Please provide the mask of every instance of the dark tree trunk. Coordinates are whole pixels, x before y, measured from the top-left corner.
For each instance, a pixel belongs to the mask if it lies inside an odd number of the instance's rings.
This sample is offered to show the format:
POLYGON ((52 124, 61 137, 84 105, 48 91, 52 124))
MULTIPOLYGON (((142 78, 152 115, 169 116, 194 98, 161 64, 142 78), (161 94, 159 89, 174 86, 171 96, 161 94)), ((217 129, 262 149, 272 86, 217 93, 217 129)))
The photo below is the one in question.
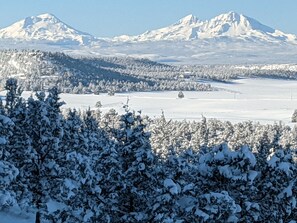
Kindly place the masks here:
POLYGON ((41 223, 40 214, 39 210, 38 212, 37 210, 36 215, 35 223, 41 223))

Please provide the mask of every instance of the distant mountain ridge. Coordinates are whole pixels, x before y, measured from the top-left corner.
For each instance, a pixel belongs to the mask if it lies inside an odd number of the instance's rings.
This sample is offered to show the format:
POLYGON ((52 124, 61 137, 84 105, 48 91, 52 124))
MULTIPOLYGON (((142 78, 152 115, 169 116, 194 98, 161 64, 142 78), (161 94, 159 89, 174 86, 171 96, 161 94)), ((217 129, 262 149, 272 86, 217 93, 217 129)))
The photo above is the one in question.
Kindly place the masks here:
POLYGON ((206 21, 199 20, 195 15, 189 15, 181 19, 169 26, 155 30, 148 31, 142 34, 135 36, 129 36, 125 35, 112 38, 103 38, 95 37, 90 34, 80 31, 68 25, 53 15, 48 13, 35 16, 28 17, 7 27, 0 30, 0 50, 13 49, 26 49, 57 52, 63 52, 67 54, 90 56, 127 56, 137 58, 144 58, 159 62, 173 64, 208 64, 277 63, 297 63, 297 37, 293 34, 288 34, 262 24, 256 20, 244 15, 234 12, 230 12, 215 17, 206 21))
POLYGON ((15 23, 10 26, 0 30, 0 39, 12 39, 20 41, 41 41, 50 42, 58 44, 75 45, 86 45, 96 41, 96 38, 89 34, 84 32, 79 31, 66 24, 53 15, 48 13, 29 17, 15 23))
MULTIPOLYGON (((126 35, 115 37, 111 39, 105 39, 108 43, 110 40, 118 42, 134 42, 157 41, 177 41, 206 40, 212 39, 217 40, 232 39, 250 41, 278 42, 297 43, 297 36, 292 34, 287 34, 267 26, 252 18, 235 12, 231 12, 214 17, 210 20, 202 21, 193 15, 189 15, 181 19, 177 22, 169 26, 155 30, 148 31, 142 34, 135 36, 130 36, 126 35)), ((25 41, 39 41, 50 44, 65 45, 99 45, 103 38, 97 38, 87 33, 79 31, 66 24, 52 14, 46 13, 36 16, 28 17, 9 26, 0 30, 0 39, 4 40, 25 41)))
POLYGON ((235 12, 230 12, 228 13, 219 15, 209 20, 201 21, 195 16, 189 15, 183 18, 177 22, 167 27, 161 28, 156 30, 148 31, 142 34, 135 36, 128 36, 126 35, 113 38, 116 41, 127 41, 134 42, 170 40, 171 41, 185 41, 201 39, 205 40, 210 39, 216 39, 221 40, 225 38, 257 41, 257 40, 269 42, 273 42, 277 41, 284 42, 297 43, 297 36, 292 34, 286 34, 280 31, 267 26, 252 18, 235 12))

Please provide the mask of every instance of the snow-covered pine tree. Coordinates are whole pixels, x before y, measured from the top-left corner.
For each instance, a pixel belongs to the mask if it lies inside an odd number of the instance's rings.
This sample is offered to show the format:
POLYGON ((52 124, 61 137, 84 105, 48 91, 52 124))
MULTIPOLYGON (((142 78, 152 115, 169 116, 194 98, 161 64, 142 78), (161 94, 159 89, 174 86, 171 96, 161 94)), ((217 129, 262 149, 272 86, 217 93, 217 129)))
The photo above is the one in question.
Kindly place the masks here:
POLYGON ((60 201, 68 206, 61 210, 57 210, 55 218, 56 222, 66 221, 71 222, 120 222, 118 209, 117 189, 121 183, 120 164, 118 155, 114 143, 108 139, 106 134, 99 128, 96 119, 92 116, 94 115, 90 109, 85 113, 82 121, 76 111, 68 111, 66 122, 64 126, 64 131, 63 146, 67 157, 63 165, 63 172, 65 176, 64 184, 60 186, 61 190, 60 201))
POLYGON ((194 203, 196 193, 194 192, 193 188, 195 187, 194 182, 196 182, 197 175, 197 171, 192 164, 194 160, 193 152, 190 150, 177 153, 172 149, 166 158, 161 160, 156 166, 156 171, 158 182, 159 183, 155 184, 156 190, 154 197, 154 201, 153 210, 155 216, 154 219, 155 222, 191 222, 190 219, 193 220, 194 219, 190 217, 190 213, 185 210, 194 203))
POLYGON ((150 130, 152 133, 152 135, 150 139, 152 148, 155 154, 162 158, 166 158, 168 153, 169 152, 168 147, 170 144, 170 140, 172 132, 170 126, 171 128, 170 122, 171 124, 172 120, 167 121, 165 117, 164 112, 162 112, 162 114, 160 118, 153 120, 153 124, 152 122, 150 126, 150 130))
POLYGON ((178 94, 178 98, 181 98, 179 99, 184 98, 184 93, 181 91, 180 90, 178 94))
POLYGON ((255 139, 254 137, 255 143, 255 147, 254 149, 256 154, 257 160, 257 165, 259 170, 267 168, 266 167, 266 161, 268 157, 270 152, 269 152, 272 147, 272 144, 268 136, 268 133, 266 129, 264 128, 263 128, 256 132, 257 133, 255 139))
POLYGON ((223 123, 223 129, 221 133, 219 134, 218 139, 219 144, 226 143, 224 142, 229 142, 232 137, 234 133, 234 129, 233 124, 229 121, 227 121, 223 123))
POLYGON ((297 109, 295 109, 292 115, 291 120, 294 124, 295 123, 297 122, 297 109))
POLYGON ((252 127, 252 123, 250 122, 241 122, 243 123, 238 123, 233 126, 233 133, 229 139, 228 144, 231 149, 235 150, 240 148, 240 147, 244 145, 248 145, 249 143, 250 138, 251 134, 250 129, 252 127))
POLYGON ((150 197, 151 198, 155 188, 156 180, 154 172, 154 165, 156 158, 152 152, 149 139, 150 135, 149 133, 145 132, 145 125, 144 125, 140 114, 136 114, 127 110, 126 108, 126 113, 121 116, 121 127, 117 137, 119 149, 119 154, 121 158, 121 164, 122 178, 121 187, 118 193, 119 205, 119 210, 122 215, 122 221, 133 222, 151 222, 153 216, 150 197))
POLYGON ((81 154, 86 155, 88 154, 88 149, 87 151, 86 145, 84 141, 84 134, 83 136, 84 130, 84 123, 80 116, 79 112, 75 109, 73 110, 68 110, 64 124, 63 129, 64 127, 63 144, 64 150, 68 152, 72 152, 74 151, 81 154))
POLYGON ((257 199, 261 202, 259 202, 261 213, 260 217, 259 217, 261 221, 280 222, 288 222, 291 220, 296 220, 297 200, 297 181, 296 183, 297 170, 296 161, 294 161, 293 156, 294 151, 280 148, 278 149, 271 149, 268 157, 267 158, 267 165, 262 167, 261 176, 257 181, 257 190, 258 188, 257 199))
POLYGON ((195 207, 194 211, 195 218, 192 219, 197 222, 220 222, 237 223, 239 220, 238 215, 241 210, 240 206, 236 203, 234 199, 229 195, 227 191, 223 191, 219 192, 212 192, 205 194, 199 196, 197 204, 199 204, 195 207))
MULTIPOLYGON (((219 135, 223 130, 224 130, 221 122, 217 120, 213 119, 209 119, 207 124, 208 130, 208 139, 209 137, 208 143, 208 147, 212 147, 220 144, 219 135)), ((220 143, 223 143, 227 141, 224 141, 220 143)))
POLYGON ((97 167, 97 164, 101 165, 99 156, 103 150, 104 136, 100 130, 97 122, 93 115, 92 111, 89 108, 84 115, 82 121, 75 111, 70 111, 66 122, 64 137, 65 147, 67 159, 65 165, 69 170, 65 169, 66 177, 63 189, 67 195, 64 202, 68 204, 68 209, 66 209, 60 214, 72 221, 86 222, 88 221, 95 222, 102 221, 106 203, 102 197, 102 191, 101 187, 107 185, 101 185, 99 181, 108 176, 103 176, 101 169, 97 167))
POLYGON ((103 115, 100 120, 100 124, 99 122, 101 128, 104 129, 105 133, 108 134, 111 139, 115 138, 118 133, 118 129, 120 128, 120 117, 116 111, 115 109, 111 109, 103 115))
POLYGON ((17 80, 13 78, 11 78, 6 81, 5 90, 7 90, 5 107, 7 112, 8 116, 11 116, 11 113, 14 112, 14 109, 17 103, 19 102, 22 91, 21 90, 18 86, 17 84, 17 80))
MULTIPOLYGON (((85 204, 82 199, 79 195, 85 192, 81 191, 80 184, 81 180, 86 178, 84 166, 89 165, 88 152, 85 143, 83 132, 83 122, 80 117, 80 116, 76 110, 69 110, 66 114, 66 119, 63 123, 63 134, 61 146, 59 153, 60 158, 56 160, 60 167, 63 178, 56 187, 58 189, 52 198, 57 202, 64 204, 64 207, 53 212, 48 216, 55 222, 82 221, 83 217, 78 216, 84 216, 85 212, 81 214, 75 214, 75 212, 85 204)), ((90 170, 90 168, 86 168, 86 172, 90 170)))
POLYGON ((96 108, 101 108, 102 106, 102 105, 101 101, 97 101, 95 105, 96 108))
POLYGON ((209 130, 207 125, 207 121, 205 117, 203 116, 202 115, 202 119, 199 126, 199 131, 195 134, 198 134, 199 138, 199 145, 201 149, 205 149, 206 148, 208 144, 209 130))
MULTIPOLYGON (((198 165, 197 166, 201 180, 205 181, 200 188, 204 188, 204 192, 209 193, 227 191, 229 196, 236 203, 241 205, 245 203, 254 204, 253 196, 257 191, 254 186, 254 182, 259 173, 256 170, 256 157, 246 145, 235 151, 230 150, 226 144, 222 144, 213 148, 208 152, 200 156, 198 165)), ((236 207, 239 209, 233 213, 228 213, 236 215, 227 215, 221 219, 218 215, 210 215, 213 211, 206 212, 199 208, 198 212, 201 218, 205 216, 205 222, 211 221, 220 221, 229 222, 228 218, 231 217, 237 222, 240 218, 239 212, 244 212, 243 216, 245 220, 257 220, 250 217, 252 210, 249 210, 250 206, 245 210, 240 210, 246 207, 236 207)), ((210 206, 207 204, 208 208, 216 208, 210 206)), ((198 201, 199 206, 202 205, 198 201)))
POLYGON ((294 136, 297 134, 294 131, 294 130, 296 127, 293 128, 293 132, 290 126, 286 126, 282 129, 282 133, 279 139, 279 145, 284 149, 290 149, 292 148, 295 143, 296 145, 296 140, 294 136))
POLYGON ((120 188, 122 187, 122 183, 121 158, 118 153, 116 144, 113 141, 106 138, 102 146, 103 148, 99 152, 97 156, 93 156, 92 163, 92 169, 94 172, 93 182, 89 195, 93 202, 89 202, 91 209, 93 213, 92 217, 90 218, 92 222, 122 222, 121 218, 123 214, 120 208, 122 204, 121 204, 119 200, 120 194, 120 188))
POLYGON ((17 168, 14 166, 12 162, 10 162, 10 154, 7 150, 7 146, 9 137, 13 134, 12 132, 12 128, 14 124, 5 114, 3 109, 1 107, 0 110, 0 211, 6 210, 7 211, 6 209, 16 204, 17 203, 16 199, 16 195, 13 190, 11 186, 11 185, 15 180, 19 172, 17 168))
POLYGON ((62 123, 62 117, 59 109, 61 105, 59 101, 58 93, 57 89, 49 90, 49 94, 46 98, 44 92, 36 93, 36 101, 32 96, 28 100, 28 126, 27 131, 30 138, 32 149, 34 154, 32 156, 32 164, 27 171, 30 173, 29 181, 30 180, 29 190, 31 191, 33 198, 33 206, 37 209, 36 216, 36 223, 44 219, 47 213, 47 208, 46 204, 56 193, 64 177, 58 162, 59 158, 66 159, 60 151, 63 134, 62 123))
POLYGON ((83 131, 85 143, 87 147, 88 152, 89 152, 91 156, 93 152, 98 152, 98 151, 101 147, 100 148, 101 143, 100 140, 101 132, 99 128, 99 124, 95 117, 94 116, 94 112, 90 110, 90 107, 86 112, 83 117, 84 129, 84 131, 83 131))
POLYGON ((32 176, 29 170, 32 163, 32 156, 35 154, 32 150, 30 138, 28 134, 27 130, 30 126, 27 119, 28 115, 26 103, 24 99, 20 95, 20 90, 18 90, 17 83, 14 79, 9 79, 6 83, 7 95, 8 101, 7 99, 5 107, 9 116, 14 122, 13 130, 13 134, 9 138, 9 142, 7 146, 10 154, 10 159, 13 164, 19 169, 19 174, 16 181, 12 184, 12 186, 17 196, 18 203, 23 210, 30 211, 32 200, 32 195, 28 189, 29 184, 31 183, 27 180, 32 176))

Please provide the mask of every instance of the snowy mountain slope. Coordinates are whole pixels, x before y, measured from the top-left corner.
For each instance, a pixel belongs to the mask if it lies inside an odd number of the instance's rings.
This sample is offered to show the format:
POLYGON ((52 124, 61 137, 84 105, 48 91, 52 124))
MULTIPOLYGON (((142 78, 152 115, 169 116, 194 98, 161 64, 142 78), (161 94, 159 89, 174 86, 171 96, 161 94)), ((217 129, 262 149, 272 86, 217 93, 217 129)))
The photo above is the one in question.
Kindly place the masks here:
POLYGON ((287 34, 264 25, 252 18, 234 12, 230 12, 225 14, 222 14, 208 21, 199 21, 196 16, 190 15, 183 18, 176 23, 167 27, 151 31, 149 31, 137 36, 121 36, 113 38, 116 41, 131 41, 135 42, 142 41, 179 40, 194 40, 201 39, 205 40, 210 39, 234 39, 251 40, 253 41, 258 40, 268 42, 286 42, 297 43, 297 37, 291 34, 287 34))
POLYGON ((188 15, 180 20, 176 23, 168 27, 163 28, 151 31, 148 31, 138 36, 129 36, 125 35, 113 38, 115 39, 113 40, 124 41, 149 41, 154 40, 152 41, 161 40, 188 40, 197 38, 197 27, 203 25, 203 22, 199 21, 198 18, 192 15, 188 15))
POLYGON ((47 13, 36 16, 28 17, 9 26, 0 30, 0 39, 11 39, 19 41, 41 41, 59 44, 72 45, 85 45, 97 40, 92 35, 77 30, 71 27, 64 23, 53 15, 47 13))
POLYGON ((129 42, 116 42, 108 47, 102 48, 97 52, 103 55, 108 56, 117 55, 126 56, 130 56, 138 58, 146 58, 154 61, 172 64, 252 64, 291 63, 297 63, 297 44, 293 44, 286 42, 270 42, 235 39, 227 38, 223 39, 200 39, 188 41, 151 41, 129 42))
POLYGON ((63 52, 77 55, 94 56, 126 56, 140 58, 146 58, 157 62, 189 64, 198 64, 247 63, 251 64, 256 63, 297 63, 297 36, 292 34, 287 34, 264 25, 252 18, 232 12, 217 16, 207 21, 202 21, 192 15, 186 16, 174 24, 167 27, 155 30, 149 31, 137 36, 121 36, 110 39, 96 38, 91 35, 77 30, 67 25, 51 14, 44 14, 33 17, 29 17, 14 24, 6 28, 0 29, 0 49, 30 49, 55 52, 63 52))

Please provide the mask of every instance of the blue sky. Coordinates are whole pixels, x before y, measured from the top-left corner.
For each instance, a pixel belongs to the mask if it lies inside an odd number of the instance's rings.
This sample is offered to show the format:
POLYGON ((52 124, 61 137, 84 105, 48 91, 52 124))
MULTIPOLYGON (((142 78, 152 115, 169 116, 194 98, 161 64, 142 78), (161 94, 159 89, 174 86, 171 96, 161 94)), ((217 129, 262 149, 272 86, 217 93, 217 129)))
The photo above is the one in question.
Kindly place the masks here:
POLYGON ((256 19, 264 24, 288 33, 292 33, 297 34, 297 0, 0 0, 0 28, 3 28, 15 22, 28 16, 41 14, 47 12, 54 14, 63 21, 79 30, 84 31, 99 37, 108 37, 126 34, 132 35, 139 34, 145 31, 166 26, 175 22, 181 18, 189 14, 194 14, 200 19, 205 20, 226 12, 233 11, 247 15, 256 19))

